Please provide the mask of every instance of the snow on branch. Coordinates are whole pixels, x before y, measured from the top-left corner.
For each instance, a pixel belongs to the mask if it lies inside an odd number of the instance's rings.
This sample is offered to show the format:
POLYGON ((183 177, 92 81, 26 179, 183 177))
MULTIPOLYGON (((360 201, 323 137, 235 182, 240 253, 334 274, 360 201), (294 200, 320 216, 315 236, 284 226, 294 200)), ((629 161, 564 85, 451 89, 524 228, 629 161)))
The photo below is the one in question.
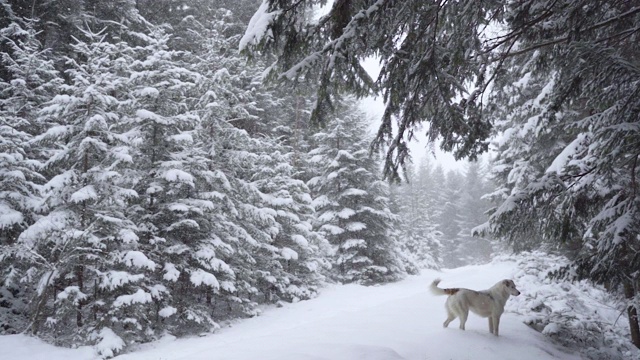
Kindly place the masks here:
POLYGON ((343 228, 330 224, 325 224, 320 227, 320 230, 324 231, 332 235, 338 235, 344 233, 345 230, 343 228))
POLYGON ((194 183, 194 179, 192 175, 184 171, 177 169, 171 169, 166 171, 164 175, 164 179, 170 182, 179 182, 186 183, 193 187, 195 187, 194 183))
POLYGON ((117 352, 123 349, 126 344, 122 338, 117 335, 113 330, 107 327, 104 327, 97 332, 92 335, 92 340, 98 340, 95 347, 99 355, 100 355, 104 358, 110 358, 116 355, 116 351, 117 352))
POLYGON ((336 215, 338 217, 342 219, 347 219, 355 215, 356 213, 356 211, 352 209, 348 208, 343 208, 343 209, 339 211, 336 215))
POLYGON ((191 273, 190 278, 191 283, 197 286, 206 285, 211 287, 215 289, 219 289, 220 285, 216 277, 212 274, 200 269, 197 269, 191 273))
POLYGON ((297 252, 292 249, 287 247, 283 247, 281 250, 281 254, 284 259, 287 260, 298 260, 299 256, 297 252))
POLYGON ((142 268, 146 268, 150 270, 155 270, 156 266, 155 262, 147 258, 142 252, 138 251, 128 251, 123 257, 122 261, 129 267, 142 268))
POLYGON ((343 249, 360 248, 366 248, 366 241, 363 239, 349 239, 345 241, 339 246, 343 249))
POLYGON ((70 201, 77 204, 88 200, 94 200, 98 198, 98 195, 93 185, 87 185, 79 190, 72 194, 70 198, 70 201))
POLYGON ((71 300, 73 305, 77 305, 82 301, 89 297, 80 290, 78 286, 67 286, 64 290, 58 293, 56 297, 57 300, 71 300))
POLYGON ((382 6, 385 0, 378 0, 368 8, 360 11, 353 16, 349 23, 345 26, 341 35, 335 39, 326 44, 322 50, 313 53, 309 55, 303 60, 292 67, 281 76, 291 80, 297 78, 299 75, 304 70, 313 68, 322 59, 322 55, 328 53, 329 57, 326 70, 330 70, 334 68, 337 60, 344 57, 345 51, 348 47, 349 42, 358 35, 357 29, 361 26, 364 21, 370 18, 372 14, 379 10, 382 6))
POLYGON ((0 230, 5 229, 3 228, 8 228, 16 224, 22 223, 24 219, 22 213, 12 209, 4 203, 0 203, 0 230))
POLYGON ((200 227, 198 223, 194 220, 190 219, 185 219, 173 223, 164 230, 168 232, 186 228, 199 229, 200 227))
POLYGON ((165 263, 164 270, 165 273, 162 278, 168 281, 176 282, 178 279, 180 275, 180 271, 178 270, 177 269, 175 265, 171 263, 165 263))
POLYGON ((51 232, 59 231, 65 227, 67 223, 73 221, 75 215, 71 212, 66 210, 57 210, 39 219, 32 225, 20 234, 18 241, 24 248, 29 249, 35 246, 38 240, 50 236, 51 232))
POLYGON ((136 235, 134 231, 127 229, 121 229, 118 234, 120 238, 123 242, 127 244, 132 243, 136 243, 139 239, 137 235, 136 235))
POLYGON ((569 164, 570 160, 571 159, 581 152, 585 150, 592 135, 588 133, 580 133, 576 138, 576 139, 563 149, 561 153, 556 157, 552 163, 547 169, 544 173, 549 173, 553 172, 561 174, 564 167, 569 164))
POLYGON ((341 196, 364 196, 368 194, 368 192, 364 190, 360 189, 353 188, 349 188, 342 193, 341 196))
POLYGON ((266 39, 270 40, 273 39, 273 34, 269 28, 274 21, 282 12, 281 10, 269 12, 269 2, 266 0, 263 1, 259 8, 252 17, 242 38, 239 43, 239 51, 243 51, 250 45, 256 45, 265 40, 266 39))
POLYGON ((347 230, 352 232, 359 231, 363 230, 367 228, 366 224, 361 222, 349 222, 345 227, 347 230))
POLYGON ((166 318, 171 316, 177 313, 177 309, 175 307, 167 306, 159 311, 158 314, 161 317, 166 318))
POLYGON ((291 240, 299 246, 303 247, 305 248, 309 246, 309 241, 303 236, 298 234, 295 234, 291 235, 291 240))
POLYGON ((152 295, 146 292, 139 288, 134 294, 122 295, 116 298, 113 304, 114 308, 118 308, 122 306, 132 305, 138 303, 143 304, 152 302, 152 295))
POLYGON ((144 279, 144 274, 130 274, 129 272, 112 270, 104 273, 99 273, 101 279, 99 285, 100 289, 104 289, 113 290, 117 288, 121 287, 127 284, 133 283, 144 279))

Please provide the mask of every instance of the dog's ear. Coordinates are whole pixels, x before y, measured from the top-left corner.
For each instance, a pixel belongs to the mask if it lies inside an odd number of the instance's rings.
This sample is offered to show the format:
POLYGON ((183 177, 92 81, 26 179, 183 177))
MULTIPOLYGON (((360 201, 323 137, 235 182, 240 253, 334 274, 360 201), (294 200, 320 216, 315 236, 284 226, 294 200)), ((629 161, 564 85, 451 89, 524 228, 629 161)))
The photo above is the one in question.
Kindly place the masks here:
POLYGON ((506 286, 510 286, 511 280, 505 279, 504 281, 503 279, 503 284, 506 286))

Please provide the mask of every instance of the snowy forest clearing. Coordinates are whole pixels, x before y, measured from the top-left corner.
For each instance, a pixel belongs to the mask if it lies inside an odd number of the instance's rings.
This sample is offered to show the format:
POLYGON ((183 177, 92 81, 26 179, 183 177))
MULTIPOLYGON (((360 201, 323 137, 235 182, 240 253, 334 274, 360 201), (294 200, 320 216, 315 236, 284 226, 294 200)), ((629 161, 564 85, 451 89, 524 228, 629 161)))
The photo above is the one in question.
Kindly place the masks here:
MULTIPOLYGON (((523 323, 526 318, 522 313, 523 304, 543 289, 535 287, 535 282, 523 280, 521 269, 513 261, 502 261, 480 266, 468 266, 441 272, 426 270, 421 274, 396 283, 380 286, 340 285, 327 287, 314 299, 268 309, 261 316, 240 321, 229 327, 225 327, 216 334, 203 337, 175 340, 171 337, 135 348, 132 352, 114 358, 121 360, 214 360, 316 360, 365 359, 369 360, 430 359, 518 359, 581 359, 580 355, 563 349, 523 323), (446 330, 441 327, 445 317, 444 304, 445 298, 434 296, 428 291, 428 284, 436 277, 443 277, 443 286, 455 286, 484 289, 504 278, 514 278, 523 295, 510 299, 501 322, 501 336, 497 338, 489 333, 486 320, 471 314, 467 323, 467 331, 460 331, 457 319, 446 330)), ((86 360, 92 352, 89 347, 73 350, 56 348, 22 335, 0 336, 0 346, 6 359, 86 360)), ((624 330, 624 320, 617 325, 624 330)), ((615 322, 615 310, 610 314, 615 322)))

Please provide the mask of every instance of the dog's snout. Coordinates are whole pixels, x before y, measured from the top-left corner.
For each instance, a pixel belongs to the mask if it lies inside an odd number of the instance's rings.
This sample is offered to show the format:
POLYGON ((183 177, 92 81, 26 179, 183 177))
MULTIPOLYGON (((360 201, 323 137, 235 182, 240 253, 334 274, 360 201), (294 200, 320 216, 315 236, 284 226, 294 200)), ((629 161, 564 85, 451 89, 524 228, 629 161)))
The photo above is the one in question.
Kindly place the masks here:
POLYGON ((515 297, 516 296, 517 296, 521 294, 521 292, 517 290, 516 291, 515 297))

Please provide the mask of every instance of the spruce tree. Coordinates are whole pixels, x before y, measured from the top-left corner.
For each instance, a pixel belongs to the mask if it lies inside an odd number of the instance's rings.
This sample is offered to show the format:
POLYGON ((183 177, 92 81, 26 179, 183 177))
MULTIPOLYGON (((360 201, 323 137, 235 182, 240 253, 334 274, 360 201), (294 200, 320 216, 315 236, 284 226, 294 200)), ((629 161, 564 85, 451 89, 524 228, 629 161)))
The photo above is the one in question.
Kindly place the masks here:
POLYGON ((30 288, 21 286, 20 279, 28 268, 15 257, 15 244, 20 234, 36 221, 42 209, 41 185, 46 181, 41 165, 47 155, 47 150, 33 143, 33 138, 45 129, 45 125, 38 113, 39 108, 57 92, 62 82, 58 73, 54 68, 53 62, 38 40, 33 20, 22 20, 14 15, 11 7, 7 4, 3 4, 5 12, 10 12, 5 19, 11 20, 6 27, 0 29, 1 46, 6 49, 1 58, 3 77, 0 81, 0 170, 0 269, 0 321, 5 325, 0 328, 1 333, 14 333, 24 330, 28 314, 27 299, 33 294, 30 288))
MULTIPOLYGON (((204 46, 199 67, 203 76, 202 87, 203 95, 199 103, 202 108, 203 124, 203 149, 213 161, 212 165, 224 174, 232 189, 225 190, 237 212, 228 219, 244 232, 240 242, 233 245, 238 253, 243 253, 248 256, 232 259, 242 277, 237 279, 242 286, 243 301, 253 306, 256 302, 245 300, 251 297, 260 301, 269 301, 305 299, 315 295, 327 262, 322 259, 325 240, 311 228, 309 222, 313 213, 309 191, 304 182, 294 178, 297 172, 293 166, 295 155, 291 153, 291 148, 266 137, 273 125, 266 113, 271 109, 262 109, 258 104, 267 104, 274 95, 256 82, 262 72, 260 64, 247 64, 243 58, 228 52, 238 40, 238 36, 225 36, 224 30, 233 19, 223 16, 202 33, 204 46)), ((254 309, 247 305, 247 314, 254 309)))
POLYGON ((131 60, 131 49, 124 43, 111 44, 103 41, 105 35, 86 29, 83 37, 72 46, 76 55, 86 60, 80 64, 72 57, 67 58, 69 84, 62 86, 62 93, 55 96, 42 108, 41 113, 52 124, 45 132, 34 139, 35 144, 51 147, 53 155, 45 164, 46 170, 54 174, 43 187, 47 213, 21 234, 18 240, 18 255, 31 266, 23 280, 35 287, 36 295, 33 305, 31 331, 35 334, 41 331, 64 345, 93 339, 100 342, 101 334, 109 333, 118 338, 124 337, 129 324, 126 318, 114 316, 114 309, 122 303, 143 302, 138 295, 146 294, 139 283, 156 265, 137 249, 136 226, 126 217, 125 210, 129 201, 137 196, 122 179, 123 170, 132 164, 130 139, 121 131, 122 108, 127 76, 126 66, 131 60))
MULTIPOLYGON (((595 3, 562 1, 558 3, 549 2, 540 7, 531 7, 526 3, 510 4, 505 20, 509 30, 504 38, 518 43, 518 47, 511 51, 503 49, 511 58, 505 58, 504 71, 496 77, 495 98, 503 100, 513 98, 512 102, 503 101, 493 114, 498 122, 513 124, 500 143, 503 155, 497 168, 502 174, 504 200, 491 216, 491 225, 494 232, 521 247, 544 245, 568 250, 576 262, 565 273, 607 284, 629 298, 634 296, 637 278, 638 258, 631 255, 639 248, 637 236, 638 218, 636 186, 637 166, 636 135, 628 126, 636 122, 638 99, 635 88, 638 73, 627 66, 638 54, 637 31, 633 30, 640 12, 636 4, 604 1, 595 3)), ((631 340, 640 348, 640 331, 636 306, 628 306, 631 340)))
POLYGON ((487 179, 482 163, 478 162, 471 162, 466 165, 463 190, 460 199, 460 214, 461 218, 459 235, 460 239, 460 244, 457 250, 458 256, 464 260, 464 264, 485 263, 491 259, 492 250, 492 240, 487 234, 483 236, 477 234, 474 236, 474 229, 487 222, 489 216, 485 213, 490 209, 490 203, 484 196, 493 190, 487 179))
POLYGON ((442 202, 442 212, 438 220, 438 230, 442 232, 443 256, 443 260, 446 267, 456 267, 460 266, 464 263, 460 256, 459 248, 461 244, 460 234, 462 217, 461 216, 461 205, 460 200, 462 195, 464 178, 457 170, 449 170, 446 175, 446 182, 443 191, 442 202))
POLYGON ((14 243, 19 233, 32 223, 40 201, 38 185, 44 182, 38 161, 43 159, 38 146, 31 143, 32 139, 43 131, 44 125, 38 113, 39 108, 55 94, 62 82, 61 78, 36 37, 36 32, 33 27, 34 21, 22 21, 16 18, 8 26, 0 30, 3 45, 12 50, 2 54, 3 68, 9 78, 0 81, 0 115, 3 119, 0 129, 0 136, 2 157, 0 161, 0 210, 0 227, 3 231, 0 237, 0 244, 8 245, 14 243))
POLYGON ((308 182, 315 196, 314 203, 317 212, 316 227, 324 233, 334 248, 332 262, 335 269, 334 276, 341 282, 359 282, 367 284, 392 281, 403 277, 406 272, 402 263, 402 258, 397 239, 393 237, 393 230, 397 222, 397 215, 392 213, 389 208, 389 189, 387 184, 379 178, 377 164, 374 158, 369 156, 367 139, 361 139, 362 134, 366 132, 361 115, 355 113, 347 107, 344 114, 332 120, 325 129, 313 136, 317 147, 310 152, 312 164, 316 165, 317 175, 308 182))
POLYGON ((439 239, 441 234, 436 228, 434 213, 437 204, 432 203, 429 198, 429 187, 433 185, 429 181, 430 174, 427 170, 429 162, 426 158, 420 162, 420 172, 415 172, 408 166, 407 183, 391 185, 392 196, 399 219, 399 236, 404 253, 411 258, 413 263, 420 268, 438 269, 441 265, 440 251, 442 246, 439 239))
POLYGON ((128 85, 135 97, 129 105, 130 111, 128 125, 139 140, 135 156, 137 165, 132 182, 135 190, 141 195, 137 203, 128 210, 138 226, 142 246, 161 271, 153 275, 160 289, 151 299, 154 305, 150 315, 153 320, 153 330, 159 332, 164 328, 177 335, 215 329, 218 325, 211 313, 212 299, 218 291, 233 289, 233 271, 223 259, 227 249, 224 243, 217 242, 212 232, 216 218, 210 214, 216 209, 212 198, 217 195, 208 189, 208 185, 216 180, 217 174, 211 172, 210 160, 199 150, 201 118, 196 110, 197 94, 196 89, 201 77, 187 62, 187 54, 169 49, 170 36, 160 27, 154 27, 148 35, 138 35, 146 42, 130 65, 132 73, 128 85))

